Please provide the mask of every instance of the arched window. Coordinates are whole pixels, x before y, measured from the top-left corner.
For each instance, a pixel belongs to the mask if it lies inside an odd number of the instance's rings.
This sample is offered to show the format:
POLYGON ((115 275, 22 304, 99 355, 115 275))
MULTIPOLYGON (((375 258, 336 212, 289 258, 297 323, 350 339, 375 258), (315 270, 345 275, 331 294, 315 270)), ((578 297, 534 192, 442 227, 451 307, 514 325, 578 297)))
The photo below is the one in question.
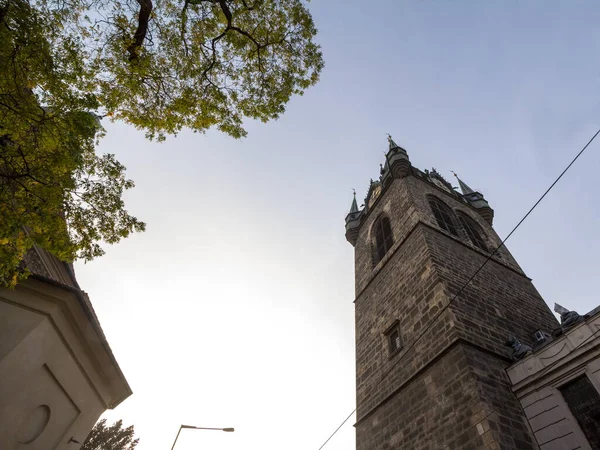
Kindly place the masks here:
POLYGON ((434 197, 429 197, 429 204, 435 217, 439 227, 453 235, 458 236, 458 235, 453 218, 453 214, 450 208, 444 203, 440 200, 434 197))
POLYGON ((488 249, 484 237, 485 236, 483 232, 477 223, 473 219, 462 213, 458 213, 458 217, 461 224, 463 228, 473 244, 482 250, 488 253, 488 249))
POLYGON ((375 239, 377 262, 381 260, 392 246, 393 244, 393 239, 391 227, 390 222, 388 217, 382 217, 374 224, 375 239))

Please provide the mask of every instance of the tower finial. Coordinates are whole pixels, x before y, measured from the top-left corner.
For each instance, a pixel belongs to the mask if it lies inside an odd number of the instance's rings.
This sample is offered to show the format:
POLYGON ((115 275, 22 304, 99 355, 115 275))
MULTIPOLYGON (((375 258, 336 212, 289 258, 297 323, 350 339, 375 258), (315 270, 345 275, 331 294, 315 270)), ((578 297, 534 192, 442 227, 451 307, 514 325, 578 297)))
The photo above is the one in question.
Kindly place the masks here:
POLYGON ((349 213, 350 214, 356 213, 359 212, 356 199, 356 192, 354 188, 353 191, 353 199, 349 213))
POLYGON ((400 148, 394 141, 391 135, 392 134, 387 133, 389 146, 389 150, 391 150, 395 148, 400 148))
POLYGON ((467 195, 476 193, 473 189, 472 189, 461 180, 455 172, 451 170, 451 171, 457 179, 459 183, 459 185, 463 195, 467 195))
POLYGON ((461 180, 457 174, 453 171, 451 171, 454 175, 458 181, 462 194, 469 204, 475 208, 483 218, 487 222, 491 225, 493 224, 493 219, 494 213, 488 203, 480 192, 474 190, 461 180))

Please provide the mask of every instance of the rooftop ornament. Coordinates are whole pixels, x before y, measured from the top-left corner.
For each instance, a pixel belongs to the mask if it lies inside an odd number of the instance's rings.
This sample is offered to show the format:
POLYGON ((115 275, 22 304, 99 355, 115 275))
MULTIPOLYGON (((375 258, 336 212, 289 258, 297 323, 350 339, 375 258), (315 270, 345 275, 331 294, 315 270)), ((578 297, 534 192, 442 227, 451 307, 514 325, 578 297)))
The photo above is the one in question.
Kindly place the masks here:
POLYGON ((562 332, 564 332, 578 323, 584 321, 588 317, 587 315, 581 316, 575 311, 571 311, 556 303, 555 304, 554 311, 560 315, 561 321, 561 326, 562 332))
POLYGON ((507 346, 512 347, 513 351, 511 357, 513 361, 517 361, 521 359, 527 355, 532 353, 533 351, 531 347, 525 344, 520 343, 514 336, 508 336, 507 340, 504 345, 507 346))
POLYGON ((388 133, 387 135, 388 137, 389 149, 391 150, 395 148, 400 148, 393 140, 391 134, 388 133))

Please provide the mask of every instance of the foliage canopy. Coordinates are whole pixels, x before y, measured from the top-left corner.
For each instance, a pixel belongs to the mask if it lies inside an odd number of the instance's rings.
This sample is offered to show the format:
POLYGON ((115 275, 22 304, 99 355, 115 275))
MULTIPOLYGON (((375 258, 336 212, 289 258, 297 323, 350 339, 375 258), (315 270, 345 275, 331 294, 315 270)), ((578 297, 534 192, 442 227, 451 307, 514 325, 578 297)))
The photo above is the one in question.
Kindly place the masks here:
POLYGON ((121 195, 134 184, 125 177, 125 168, 111 155, 96 156, 95 147, 102 134, 99 118, 124 121, 146 132, 147 137, 161 140, 185 127, 201 133, 213 126, 235 138, 246 135, 241 123, 244 117, 266 121, 281 116, 289 99, 317 82, 323 63, 319 46, 312 41, 317 31, 303 0, 0 0, 0 218, 0 283, 14 285, 19 276, 18 263, 35 243, 67 262, 77 257, 89 260, 103 253, 100 242, 114 243, 134 232, 143 230, 145 225, 126 211, 121 195))
POLYGON ((93 428, 80 448, 80 450, 134 450, 140 439, 134 439, 134 429, 133 425, 126 428, 122 428, 122 420, 119 420, 110 426, 106 427, 106 419, 101 419, 93 428))

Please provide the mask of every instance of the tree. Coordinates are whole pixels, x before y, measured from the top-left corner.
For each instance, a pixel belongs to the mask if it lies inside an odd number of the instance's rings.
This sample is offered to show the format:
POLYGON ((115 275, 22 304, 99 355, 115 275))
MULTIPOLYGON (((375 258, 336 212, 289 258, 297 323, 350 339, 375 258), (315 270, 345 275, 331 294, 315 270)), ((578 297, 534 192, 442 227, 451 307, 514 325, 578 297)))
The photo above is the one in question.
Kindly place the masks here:
POLYGON ((109 427, 106 426, 106 419, 101 419, 93 428, 80 448, 82 450, 134 450, 140 439, 134 439, 134 429, 133 425, 126 428, 122 428, 122 420, 119 420, 109 427))
POLYGON ((101 242, 113 243, 146 226, 125 210, 121 195, 134 184, 125 177, 125 168, 112 155, 96 156, 95 147, 103 132, 98 118, 123 121, 145 131, 148 138, 162 140, 186 127, 200 133, 214 127, 238 139, 246 134, 242 126, 243 117, 267 121, 281 116, 289 99, 317 82, 323 63, 320 47, 312 41, 317 31, 303 0, 0 0, 0 218, 0 284, 13 285, 27 273, 17 269, 26 252, 36 243, 66 262, 79 257, 89 260, 104 253, 101 242))

